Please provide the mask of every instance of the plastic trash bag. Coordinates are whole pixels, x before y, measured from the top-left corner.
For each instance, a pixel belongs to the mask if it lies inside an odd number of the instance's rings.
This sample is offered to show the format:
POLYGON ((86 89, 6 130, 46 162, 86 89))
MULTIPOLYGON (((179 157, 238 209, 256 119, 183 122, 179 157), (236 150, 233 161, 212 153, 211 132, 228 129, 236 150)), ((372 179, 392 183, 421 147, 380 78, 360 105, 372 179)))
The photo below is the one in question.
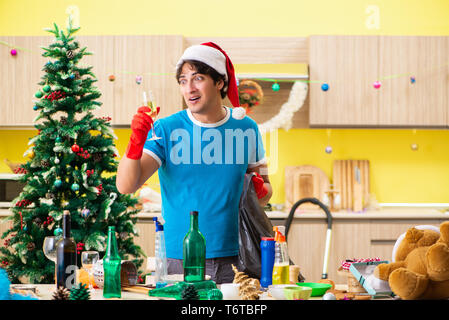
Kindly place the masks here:
POLYGON ((245 174, 244 183, 239 206, 239 270, 245 273, 250 277, 261 279, 261 252, 260 243, 262 237, 274 237, 274 233, 272 224, 262 207, 260 206, 251 178, 255 173, 245 174))
MULTIPOLYGON (((251 277, 261 279, 261 252, 260 243, 262 237, 274 237, 273 225, 263 209, 260 205, 251 179, 254 173, 245 175, 242 193, 239 206, 239 264, 238 269, 251 277)), ((302 282, 306 279, 300 272, 297 281, 302 282)), ((293 265, 296 264, 290 259, 288 264, 293 265)))

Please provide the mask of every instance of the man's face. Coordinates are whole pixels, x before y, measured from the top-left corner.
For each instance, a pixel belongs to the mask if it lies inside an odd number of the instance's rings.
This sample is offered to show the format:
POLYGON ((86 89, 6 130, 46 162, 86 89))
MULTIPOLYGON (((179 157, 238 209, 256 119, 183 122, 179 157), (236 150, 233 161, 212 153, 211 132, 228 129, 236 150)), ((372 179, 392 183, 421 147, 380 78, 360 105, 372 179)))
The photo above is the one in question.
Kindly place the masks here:
POLYGON ((221 101, 220 91, 223 86, 223 81, 214 82, 212 78, 208 75, 198 73, 196 69, 191 65, 185 62, 181 69, 181 73, 179 77, 179 83, 181 92, 187 105, 191 112, 196 113, 203 113, 208 111, 221 101))

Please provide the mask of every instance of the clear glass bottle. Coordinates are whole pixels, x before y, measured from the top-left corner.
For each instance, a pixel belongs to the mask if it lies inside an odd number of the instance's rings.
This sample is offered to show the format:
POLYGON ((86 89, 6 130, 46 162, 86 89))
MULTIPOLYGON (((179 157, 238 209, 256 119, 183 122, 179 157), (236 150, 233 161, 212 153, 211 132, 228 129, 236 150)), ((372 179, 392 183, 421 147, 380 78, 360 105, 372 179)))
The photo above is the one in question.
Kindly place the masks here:
POLYGON ((103 296, 106 298, 121 298, 121 280, 120 276, 121 270, 121 259, 119 255, 118 250, 117 242, 115 234, 115 227, 110 225, 108 229, 108 233, 107 248, 106 253, 103 259, 104 275, 104 279, 103 296))
POLYGON ((183 259, 184 277, 184 281, 188 282, 203 281, 205 280, 205 264, 206 244, 204 236, 200 233, 198 222, 198 212, 193 210, 190 214, 190 228, 188 232, 184 238, 183 245, 183 259))

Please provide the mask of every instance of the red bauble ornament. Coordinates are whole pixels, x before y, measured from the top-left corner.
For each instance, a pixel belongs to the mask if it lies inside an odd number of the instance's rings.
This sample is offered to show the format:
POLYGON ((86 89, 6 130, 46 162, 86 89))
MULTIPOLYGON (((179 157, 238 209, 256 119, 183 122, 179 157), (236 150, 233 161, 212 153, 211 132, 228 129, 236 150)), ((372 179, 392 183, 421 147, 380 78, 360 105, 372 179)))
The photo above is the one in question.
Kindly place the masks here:
POLYGON ((72 148, 72 151, 76 153, 79 152, 80 148, 77 144, 73 144, 75 145, 72 145, 71 150, 72 148))

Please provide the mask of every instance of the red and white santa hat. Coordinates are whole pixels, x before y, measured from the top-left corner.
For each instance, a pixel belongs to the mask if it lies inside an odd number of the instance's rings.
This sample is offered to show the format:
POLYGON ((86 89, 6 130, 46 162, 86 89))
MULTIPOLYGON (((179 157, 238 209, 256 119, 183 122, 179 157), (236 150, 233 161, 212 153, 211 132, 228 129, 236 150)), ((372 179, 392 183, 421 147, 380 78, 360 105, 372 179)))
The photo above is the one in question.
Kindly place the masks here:
POLYGON ((212 42, 207 42, 199 45, 193 45, 186 49, 177 63, 176 68, 177 70, 187 60, 196 60, 204 63, 216 70, 219 74, 224 75, 226 80, 228 80, 228 85, 227 96, 234 107, 239 107, 240 105, 237 85, 235 75, 234 67, 230 59, 224 50, 222 49, 216 44, 212 42))

